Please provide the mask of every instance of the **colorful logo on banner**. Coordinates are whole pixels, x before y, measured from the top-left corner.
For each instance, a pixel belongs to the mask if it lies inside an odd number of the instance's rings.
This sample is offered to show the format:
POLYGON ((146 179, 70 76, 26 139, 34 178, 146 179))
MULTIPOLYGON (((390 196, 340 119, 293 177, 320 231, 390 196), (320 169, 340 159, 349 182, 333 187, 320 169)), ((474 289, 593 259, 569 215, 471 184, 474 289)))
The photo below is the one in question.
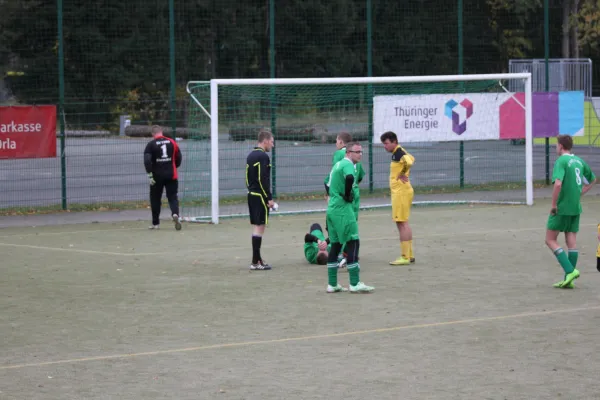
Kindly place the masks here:
POLYGON ((463 100, 459 103, 453 99, 452 99, 445 103, 445 116, 452 121, 452 131, 457 134, 460 135, 466 131, 467 127, 467 119, 473 115, 473 104, 470 100, 466 99, 463 100))
MULTIPOLYGON (((584 91, 570 91, 568 92, 541 92, 532 94, 533 105, 532 112, 532 133, 534 138, 554 137, 558 134, 565 134, 573 136, 582 136, 584 132, 584 91)), ((500 139, 517 139, 525 137, 525 110, 522 105, 526 103, 524 93, 516 93, 500 105, 500 122, 499 133, 500 139)))
MULTIPOLYGON (((397 95, 376 95, 373 100, 373 143, 380 143, 380 134, 391 130, 397 134, 400 142, 435 142, 481 140, 518 139, 525 137, 525 97, 523 93, 509 93, 505 92, 488 93, 397 95)), ((560 133, 575 136, 582 136, 584 128, 584 91, 532 93, 532 137, 553 137, 560 133)))

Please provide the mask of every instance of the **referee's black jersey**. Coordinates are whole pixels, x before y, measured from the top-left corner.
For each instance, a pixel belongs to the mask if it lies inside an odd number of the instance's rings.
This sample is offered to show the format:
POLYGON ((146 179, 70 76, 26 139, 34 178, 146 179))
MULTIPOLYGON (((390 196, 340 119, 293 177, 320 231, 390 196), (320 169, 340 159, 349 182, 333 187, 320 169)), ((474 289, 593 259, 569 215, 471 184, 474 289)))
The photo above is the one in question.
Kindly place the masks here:
POLYGON ((249 154, 247 158, 246 173, 246 184, 248 192, 261 194, 267 201, 272 200, 272 196, 270 186, 271 165, 269 157, 263 149, 259 147, 255 147, 249 154))
POLYGON ((163 136, 159 136, 150 141, 147 145, 144 152, 144 165, 147 173, 153 173, 154 178, 166 180, 178 179, 177 168, 181 165, 182 159, 182 154, 175 140, 163 136))

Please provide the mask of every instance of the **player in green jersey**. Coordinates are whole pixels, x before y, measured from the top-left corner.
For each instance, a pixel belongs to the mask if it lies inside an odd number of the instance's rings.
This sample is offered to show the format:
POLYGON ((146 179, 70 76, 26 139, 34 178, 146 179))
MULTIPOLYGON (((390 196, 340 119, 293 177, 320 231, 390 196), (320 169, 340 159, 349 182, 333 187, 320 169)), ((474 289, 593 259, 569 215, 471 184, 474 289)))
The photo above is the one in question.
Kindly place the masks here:
POLYGON ((554 186, 552 194, 552 203, 547 222, 547 229, 545 243, 554 254, 565 273, 564 279, 553 286, 559 288, 573 288, 573 281, 579 277, 580 273, 576 268, 578 257, 578 252, 576 246, 576 236, 579 229, 579 219, 582 212, 581 197, 588 192, 597 179, 586 162, 572 153, 573 139, 568 135, 557 135, 556 150, 558 157, 554 165, 552 179, 554 186), (564 232, 568 250, 568 254, 564 252, 557 240, 560 232, 564 232))
MULTIPOLYGON (((321 225, 317 223, 315 223, 310 226, 309 231, 305 236, 303 248, 306 260, 311 264, 326 265, 328 260, 328 254, 331 249, 331 245, 329 239, 325 239, 321 225)), ((343 256, 344 248, 343 247, 338 257, 338 268, 345 268, 346 260, 343 256)))
POLYGON ((358 225, 352 204, 353 200, 353 189, 355 178, 355 164, 361 161, 362 153, 362 146, 357 142, 347 143, 345 158, 335 164, 330 172, 329 185, 329 193, 330 197, 327 210, 327 217, 328 230, 331 246, 328 257, 328 283, 327 292, 332 293, 349 291, 353 293, 367 293, 372 292, 374 288, 366 285, 360 281, 360 267, 358 261, 359 248, 360 242, 359 238, 358 225), (350 283, 349 289, 342 287, 337 281, 337 257, 344 243, 347 256, 347 267, 350 283))
MULTIPOLYGON (((353 203, 353 208, 358 219, 358 214, 360 207, 360 190, 358 185, 360 184, 365 175, 365 172, 361 162, 355 163, 355 181, 353 189, 353 194, 354 198, 353 203)), ((336 139, 336 145, 337 149, 332 158, 332 167, 338 162, 346 157, 346 145, 351 142, 352 138, 350 134, 346 132, 341 132, 336 139)), ((324 184, 328 197, 329 195, 329 173, 325 178, 324 184)))

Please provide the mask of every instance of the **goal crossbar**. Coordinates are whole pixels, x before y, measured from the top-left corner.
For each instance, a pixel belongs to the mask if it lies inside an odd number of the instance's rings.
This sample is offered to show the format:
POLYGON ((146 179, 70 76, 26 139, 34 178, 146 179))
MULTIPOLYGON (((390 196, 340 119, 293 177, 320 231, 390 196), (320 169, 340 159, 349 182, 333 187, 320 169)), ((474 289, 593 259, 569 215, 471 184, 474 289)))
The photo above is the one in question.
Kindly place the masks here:
MULTIPOLYGON (((335 84, 358 84, 391 83, 417 83, 440 82, 463 81, 476 81, 493 80, 516 79, 531 79, 531 73, 509 73, 487 74, 447 75, 406 76, 366 77, 322 78, 262 78, 240 79, 210 79, 211 85, 280 85, 335 84)), ((189 89, 190 85, 199 84, 206 84, 208 81, 190 81, 187 85, 189 94, 189 89)))
POLYGON ((526 188, 526 205, 533 205, 533 159, 532 154, 533 150, 532 79, 531 72, 517 73, 480 74, 454 75, 404 76, 369 77, 317 78, 267 78, 245 79, 210 79, 210 112, 194 97, 191 91, 193 85, 207 85, 208 81, 189 81, 186 86, 187 91, 210 119, 211 165, 211 222, 215 224, 219 222, 219 100, 218 90, 219 86, 244 85, 301 85, 370 84, 397 83, 419 83, 468 81, 519 80, 524 80, 525 108, 525 138, 526 168, 525 172, 526 188))

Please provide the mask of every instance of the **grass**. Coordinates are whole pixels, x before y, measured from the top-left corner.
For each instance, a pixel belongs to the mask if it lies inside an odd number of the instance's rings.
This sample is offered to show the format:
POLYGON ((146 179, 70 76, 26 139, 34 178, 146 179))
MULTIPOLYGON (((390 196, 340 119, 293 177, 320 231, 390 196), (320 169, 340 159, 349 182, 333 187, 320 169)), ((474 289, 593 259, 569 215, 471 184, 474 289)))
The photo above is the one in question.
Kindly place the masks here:
MULTIPOLYGON (((93 203, 89 204, 81 203, 68 204, 68 209, 63 210, 60 204, 45 206, 25 206, 0 209, 0 216, 17 216, 59 213, 82 212, 99 212, 144 209, 149 209, 150 205, 147 201, 121 201, 123 202, 99 203, 93 203)), ((462 189, 457 185, 431 186, 415 186, 415 194, 420 195, 442 194, 466 192, 516 190, 525 188, 525 182, 497 182, 485 184, 466 184, 462 189)), ((304 193, 281 194, 276 197, 277 201, 300 201, 321 200, 325 197, 323 192, 308 192, 304 193)), ((385 198, 389 196, 389 188, 377 188, 371 192, 367 189, 361 189, 361 199, 378 198, 385 198)), ((210 197, 193 199, 182 199, 179 204, 183 207, 194 207, 210 206, 210 197)), ((231 205, 244 204, 247 200, 246 196, 229 196, 221 199, 221 205, 231 205)), ((547 186, 544 180, 534 181, 534 188, 542 188, 547 186)), ((164 199, 163 205, 168 205, 164 199)))

